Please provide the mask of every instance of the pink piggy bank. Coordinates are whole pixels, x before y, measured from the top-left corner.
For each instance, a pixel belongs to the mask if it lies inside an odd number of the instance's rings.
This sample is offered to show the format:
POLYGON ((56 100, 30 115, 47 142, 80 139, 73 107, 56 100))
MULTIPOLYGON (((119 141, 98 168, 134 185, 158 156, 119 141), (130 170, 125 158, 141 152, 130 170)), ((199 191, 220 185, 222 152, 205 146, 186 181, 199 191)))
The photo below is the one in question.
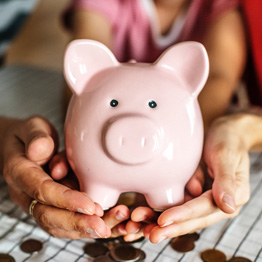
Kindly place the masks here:
POLYGON ((183 202, 185 185, 193 174, 197 167, 201 157, 203 142, 203 121, 197 98, 207 79, 209 67, 207 54, 203 46, 196 42, 187 42, 176 45, 170 48, 153 64, 139 63, 119 63, 109 49, 100 43, 90 40, 77 40, 70 43, 65 53, 64 70, 65 78, 73 93, 68 110, 65 125, 65 144, 68 160, 80 183, 80 190, 86 192, 94 202, 99 203, 105 210, 115 205, 121 193, 126 192, 138 192, 144 194, 149 205, 156 210, 162 210, 183 202))

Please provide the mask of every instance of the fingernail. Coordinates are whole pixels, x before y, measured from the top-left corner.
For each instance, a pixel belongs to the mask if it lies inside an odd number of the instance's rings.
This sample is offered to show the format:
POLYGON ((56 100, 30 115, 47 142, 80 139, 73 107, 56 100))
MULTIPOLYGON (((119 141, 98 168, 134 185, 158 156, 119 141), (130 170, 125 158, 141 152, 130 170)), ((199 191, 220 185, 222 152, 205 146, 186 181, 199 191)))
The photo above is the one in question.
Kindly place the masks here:
POLYGON ((167 236, 163 235, 163 237, 162 235, 157 243, 161 243, 159 242, 163 241, 167 239, 167 236))
POLYGON ((137 234, 141 229, 141 226, 137 228, 133 233, 133 234, 137 234))
POLYGON ((127 242, 131 242, 137 239, 137 238, 136 234, 128 234, 130 235, 126 235, 125 240, 127 242))
POLYGON ((127 231, 123 228, 119 227, 118 230, 120 234, 125 235, 127 234, 127 231))
POLYGON ((94 238, 102 238, 102 236, 95 230, 91 228, 88 228, 87 231, 88 235, 89 233, 91 237, 94 238))
POLYGON ((224 194, 222 200, 225 204, 227 206, 234 211, 235 211, 235 204, 232 197, 230 195, 226 194, 224 194))
POLYGON ((125 220, 126 219, 126 215, 119 211, 117 211, 117 213, 115 215, 116 219, 120 221, 125 220))
POLYGON ((94 213, 95 212, 91 212, 86 209, 78 208, 77 207, 77 211, 80 213, 89 215, 93 215, 94 213))
POLYGON ((164 227, 170 225, 174 223, 174 221, 167 221, 165 224, 160 226, 160 227, 164 227))

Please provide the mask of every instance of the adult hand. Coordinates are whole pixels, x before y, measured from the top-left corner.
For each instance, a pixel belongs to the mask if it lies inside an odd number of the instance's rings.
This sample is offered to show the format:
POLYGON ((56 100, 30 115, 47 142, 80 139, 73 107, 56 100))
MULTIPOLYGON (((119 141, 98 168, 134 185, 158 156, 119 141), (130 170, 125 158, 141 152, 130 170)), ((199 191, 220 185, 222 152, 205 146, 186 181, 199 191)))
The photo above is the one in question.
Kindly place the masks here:
MULTIPOLYGON (((248 151, 253 148, 261 144, 261 138, 257 134, 261 128, 261 118, 252 116, 240 115, 233 115, 231 116, 223 117, 215 121, 209 130, 206 137, 204 151, 204 159, 206 163, 208 173, 214 181, 212 185, 212 191, 211 188, 199 196, 188 201, 181 205, 169 209, 163 212, 159 217, 157 221, 157 225, 150 224, 144 228, 144 235, 150 238, 154 244, 162 240, 193 232, 213 224, 223 219, 235 217, 239 212, 242 206, 248 201, 250 196, 249 183, 249 160, 248 151), (252 135, 249 131, 250 127, 260 124, 260 129, 253 130, 252 135)), ((146 209, 133 211, 131 219, 137 222, 142 220, 146 216, 148 220, 152 219, 152 212, 146 209)))
MULTIPOLYGON (((126 222, 130 217, 130 212, 127 206, 123 204, 118 205, 110 209, 105 211, 103 216, 101 217, 106 226, 110 229, 109 234, 105 237, 109 237, 113 238, 121 236, 127 234, 125 226, 126 222)), ((53 179, 57 180, 64 185, 72 189, 79 190, 79 185, 77 179, 70 168, 66 158, 65 151, 55 155, 51 160, 49 164, 50 172, 53 179)), ((99 236, 94 236, 95 238, 99 236)), ((102 235, 98 237, 103 237, 102 235)))
POLYGON ((111 235, 110 228, 102 221, 103 212, 102 208, 91 200, 86 194, 78 191, 56 182, 46 173, 42 167, 52 156, 56 150, 57 146, 57 135, 54 129, 49 122, 42 118, 38 117, 34 117, 27 120, 18 120, 13 123, 8 130, 3 149, 3 156, 4 162, 3 173, 8 186, 11 197, 26 213, 33 199, 38 201, 34 208, 33 213, 35 220, 42 228, 55 237, 68 238, 97 237, 107 237, 111 235))
MULTIPOLYGON (((131 220, 127 222, 126 229, 127 233, 124 237, 125 241, 133 241, 143 236, 147 238, 151 237, 150 236, 150 232, 157 226, 158 217, 162 214, 160 212, 156 212, 146 205, 145 201, 142 205, 140 200, 136 205, 137 206, 131 214, 131 220)), ((186 202, 200 195, 202 192, 204 184, 204 174, 200 165, 194 174, 191 179, 187 183, 185 191, 184 202, 186 202)))

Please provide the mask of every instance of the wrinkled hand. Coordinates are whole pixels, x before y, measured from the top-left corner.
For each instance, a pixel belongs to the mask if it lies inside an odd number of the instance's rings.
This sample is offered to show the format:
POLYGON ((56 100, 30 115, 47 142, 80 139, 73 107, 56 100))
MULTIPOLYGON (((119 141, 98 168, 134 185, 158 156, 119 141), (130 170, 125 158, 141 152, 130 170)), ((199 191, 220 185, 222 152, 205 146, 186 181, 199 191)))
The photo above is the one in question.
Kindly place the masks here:
MULTIPOLYGON (((84 193, 73 190, 66 186, 56 182, 44 171, 42 167, 52 156, 56 150, 57 144, 57 135, 53 127, 45 119, 38 117, 34 117, 24 121, 20 120, 8 130, 8 136, 5 141, 4 146, 4 162, 3 173, 9 189, 10 195, 14 202, 21 206, 24 211, 28 213, 29 205, 34 198, 39 202, 35 206, 33 215, 37 223, 46 231, 52 235, 57 237, 66 238, 99 237, 109 237, 111 233, 110 228, 102 221, 103 211, 99 205, 95 203, 84 193)), ((58 169, 63 173, 65 169, 62 164, 58 169)))
MULTIPOLYGON (((101 218, 103 222, 107 227, 108 233, 106 236, 96 234, 99 232, 92 232, 92 237, 96 238, 101 237, 109 237, 113 238, 121 236, 127 234, 125 226, 126 222, 130 217, 130 212, 127 206, 121 204, 114 207, 110 209, 105 211, 103 216, 101 218)), ((65 154, 65 152, 61 152, 61 153, 54 156, 50 162, 49 166, 51 175, 53 179, 57 180, 64 185, 68 186, 69 188, 79 190, 78 182, 75 176, 72 171, 69 167, 65 154)), ((97 227, 101 226, 101 224, 97 224, 97 227)))

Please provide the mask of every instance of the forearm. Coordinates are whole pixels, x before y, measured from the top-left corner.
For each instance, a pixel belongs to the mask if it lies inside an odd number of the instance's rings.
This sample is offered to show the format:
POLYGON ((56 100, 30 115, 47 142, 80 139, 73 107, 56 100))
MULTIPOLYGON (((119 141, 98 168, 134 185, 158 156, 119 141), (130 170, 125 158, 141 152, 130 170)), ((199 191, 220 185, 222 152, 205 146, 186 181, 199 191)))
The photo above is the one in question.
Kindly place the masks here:
POLYGON ((206 132, 214 120, 224 115, 227 111, 229 106, 236 86, 236 82, 231 81, 222 75, 209 76, 207 83, 202 91, 199 96, 199 102, 202 113, 204 124, 205 133, 206 132))
POLYGON ((240 128, 243 135, 243 138, 249 151, 262 151, 262 116, 249 114, 240 114, 236 119, 236 128, 240 128))

